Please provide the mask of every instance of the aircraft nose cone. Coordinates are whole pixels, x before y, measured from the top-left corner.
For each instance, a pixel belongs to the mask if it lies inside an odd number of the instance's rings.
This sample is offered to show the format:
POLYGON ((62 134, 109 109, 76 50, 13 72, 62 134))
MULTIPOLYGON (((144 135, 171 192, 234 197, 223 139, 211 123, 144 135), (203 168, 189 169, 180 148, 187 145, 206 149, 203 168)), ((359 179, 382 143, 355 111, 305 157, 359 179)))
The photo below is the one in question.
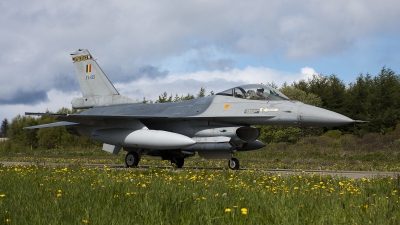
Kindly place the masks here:
POLYGON ((326 126, 340 126, 355 122, 354 120, 338 113, 317 107, 305 104, 305 105, 300 106, 298 113, 298 121, 300 125, 305 126, 317 126, 321 127, 326 126))

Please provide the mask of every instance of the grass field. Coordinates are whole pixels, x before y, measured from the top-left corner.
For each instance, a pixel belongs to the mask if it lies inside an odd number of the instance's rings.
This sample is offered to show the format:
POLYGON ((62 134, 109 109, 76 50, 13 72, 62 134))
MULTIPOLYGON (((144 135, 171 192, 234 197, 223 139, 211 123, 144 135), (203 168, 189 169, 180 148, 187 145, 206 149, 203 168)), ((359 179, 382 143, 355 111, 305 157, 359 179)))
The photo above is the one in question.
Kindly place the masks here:
POLYGON ((192 169, 161 169, 156 167, 170 166, 170 162, 153 157, 144 156, 139 165, 152 165, 151 169, 136 168, 132 169, 112 169, 102 166, 98 168, 85 167, 85 163, 98 164, 124 164, 125 151, 115 156, 95 148, 79 149, 22 150, 18 152, 0 151, 0 161, 32 162, 32 166, 0 166, 0 223, 11 224, 400 224, 400 178, 382 177, 371 179, 358 179, 302 174, 298 175, 270 174, 257 169, 268 168, 293 169, 299 171, 304 169, 339 170, 400 171, 400 139, 388 140, 371 135, 362 139, 347 136, 336 139, 321 137, 304 139, 296 144, 280 143, 273 143, 260 150, 235 154, 244 168, 252 168, 242 171, 193 169, 194 168, 227 168, 227 160, 206 160, 196 156, 187 159, 184 165, 192 169), (37 166, 47 162, 65 163, 70 166, 61 167, 37 166))
POLYGON ((398 178, 383 177, 374 179, 351 179, 336 177, 309 175, 287 175, 283 174, 273 175, 257 170, 236 171, 224 170, 166 169, 127 169, 91 168, 79 165, 66 167, 14 166, 10 167, 0 166, 0 223, 11 224, 400 224, 400 182, 398 178))

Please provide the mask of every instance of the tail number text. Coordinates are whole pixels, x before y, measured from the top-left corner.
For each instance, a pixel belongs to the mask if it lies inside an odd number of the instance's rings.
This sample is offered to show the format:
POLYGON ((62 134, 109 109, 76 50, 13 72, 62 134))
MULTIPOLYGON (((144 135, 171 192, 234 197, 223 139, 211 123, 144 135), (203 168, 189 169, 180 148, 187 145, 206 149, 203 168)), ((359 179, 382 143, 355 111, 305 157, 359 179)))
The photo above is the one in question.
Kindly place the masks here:
POLYGON ((95 75, 89 75, 91 76, 86 76, 86 80, 95 79, 95 75))

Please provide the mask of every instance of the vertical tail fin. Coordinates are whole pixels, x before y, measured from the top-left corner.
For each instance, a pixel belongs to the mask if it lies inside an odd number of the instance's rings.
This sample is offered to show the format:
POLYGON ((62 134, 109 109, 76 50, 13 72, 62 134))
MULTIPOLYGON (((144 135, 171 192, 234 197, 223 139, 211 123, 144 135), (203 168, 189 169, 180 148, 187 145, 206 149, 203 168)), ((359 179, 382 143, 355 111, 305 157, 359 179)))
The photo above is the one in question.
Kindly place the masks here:
POLYGON ((97 63, 91 55, 88 50, 84 49, 80 49, 77 51, 69 53, 72 57, 83 97, 81 98, 74 98, 72 101, 72 108, 88 108, 96 106, 111 105, 118 104, 131 103, 135 101, 127 97, 121 96, 119 93, 101 69, 97 63))

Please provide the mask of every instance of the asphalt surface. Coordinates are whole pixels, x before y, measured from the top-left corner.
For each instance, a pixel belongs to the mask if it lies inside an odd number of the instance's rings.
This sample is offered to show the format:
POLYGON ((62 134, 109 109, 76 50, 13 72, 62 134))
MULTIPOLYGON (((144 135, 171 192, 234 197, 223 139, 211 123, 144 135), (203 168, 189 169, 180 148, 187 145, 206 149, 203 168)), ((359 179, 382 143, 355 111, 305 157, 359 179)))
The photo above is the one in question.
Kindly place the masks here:
MULTIPOLYGON (((282 169, 253 168, 242 168, 238 171, 251 170, 262 170, 268 173, 274 174, 289 175, 298 175, 305 174, 312 175, 310 174, 319 175, 329 175, 335 177, 344 177, 357 179, 362 178, 376 178, 388 176, 393 177, 400 178, 400 172, 374 171, 344 171, 322 170, 304 170, 282 169)), ((71 164, 65 163, 53 163, 43 162, 39 163, 33 162, 10 162, 0 161, 0 164, 7 166, 28 165, 51 166, 53 167, 58 166, 68 166, 71 164)), ((107 164, 106 167, 113 169, 122 169, 133 170, 138 169, 161 168, 172 169, 172 166, 159 166, 141 165, 137 168, 125 168, 125 166, 121 164, 107 164)), ((197 169, 220 170, 226 170, 229 168, 221 167, 192 167, 188 166, 183 168, 192 169, 197 169)), ((103 168, 105 164, 84 164, 85 166, 92 167, 98 167, 103 168)))

